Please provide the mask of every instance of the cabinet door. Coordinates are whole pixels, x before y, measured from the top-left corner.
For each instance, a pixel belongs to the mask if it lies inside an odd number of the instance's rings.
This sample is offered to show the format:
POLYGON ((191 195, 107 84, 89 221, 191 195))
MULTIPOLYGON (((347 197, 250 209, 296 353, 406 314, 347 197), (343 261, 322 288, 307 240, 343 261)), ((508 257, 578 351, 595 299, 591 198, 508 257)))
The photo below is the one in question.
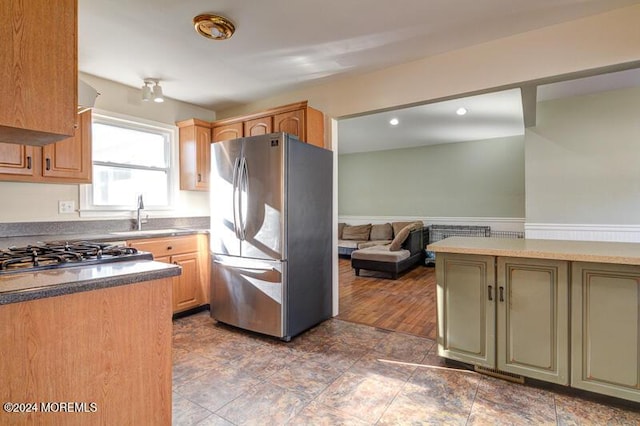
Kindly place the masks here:
POLYGON ((208 128, 196 126, 196 160, 197 164, 194 189, 206 191, 209 189, 210 161, 211 130, 208 128))
POLYGON ((269 116, 247 121, 244 122, 244 136, 254 136, 267 134, 272 133, 273 125, 272 126, 273 117, 269 116))
POLYGON ((173 263, 182 267, 182 274, 174 279, 173 286, 173 311, 174 313, 201 306, 204 302, 204 296, 202 293, 202 286, 200 280, 199 260, 198 253, 186 253, 188 254, 175 255, 170 258, 173 263))
POLYGON ((217 127, 213 127, 212 141, 216 142, 235 139, 243 137, 243 123, 241 122, 231 124, 217 127))
POLYGON ((5 143, 0 143, 0 174, 28 176, 35 176, 34 158, 33 156, 35 148, 30 146, 5 143))
POLYGON ((29 140, 37 146, 63 139, 73 133, 76 120, 77 96, 77 0, 30 0, 28 1, 0 1, 0 38, 2 45, 0 52, 0 140, 29 140))
POLYGON ((198 120, 191 120, 178 123, 179 127, 180 176, 180 189, 185 190, 196 190, 205 191, 209 190, 210 158, 211 130, 209 126, 205 123, 198 120))
POLYGON ((624 399, 640 402, 640 266, 573 262, 572 267, 572 293, 571 362, 571 386, 624 399))
POLYGON ((537 259, 509 258, 499 257, 497 265, 498 270, 497 277, 498 292, 497 297, 497 365, 500 370, 533 378, 565 385, 569 384, 569 333, 568 262, 564 261, 537 259))
POLYGON ((73 137, 43 147, 42 150, 43 157, 42 162, 42 175, 45 181, 49 178, 63 178, 71 182, 90 182, 92 165, 91 154, 91 110, 87 110, 78 116, 78 126, 73 137))
POLYGON ((438 355, 448 358, 491 368, 495 368, 495 260, 493 256, 465 255, 438 253, 436 259, 438 337, 438 355))
POLYGON ((302 109, 274 115, 274 132, 285 132, 295 136, 302 141, 306 141, 305 126, 305 111, 302 109))

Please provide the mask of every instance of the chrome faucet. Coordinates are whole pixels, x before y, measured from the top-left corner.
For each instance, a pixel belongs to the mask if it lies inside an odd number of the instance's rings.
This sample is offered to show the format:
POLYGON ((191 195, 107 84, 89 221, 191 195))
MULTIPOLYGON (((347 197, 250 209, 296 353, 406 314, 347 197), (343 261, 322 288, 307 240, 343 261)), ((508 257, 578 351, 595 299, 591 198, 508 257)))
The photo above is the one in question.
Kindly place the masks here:
POLYGON ((141 230, 142 228, 141 212, 144 208, 143 197, 141 193, 138 197, 137 206, 137 230, 141 230))

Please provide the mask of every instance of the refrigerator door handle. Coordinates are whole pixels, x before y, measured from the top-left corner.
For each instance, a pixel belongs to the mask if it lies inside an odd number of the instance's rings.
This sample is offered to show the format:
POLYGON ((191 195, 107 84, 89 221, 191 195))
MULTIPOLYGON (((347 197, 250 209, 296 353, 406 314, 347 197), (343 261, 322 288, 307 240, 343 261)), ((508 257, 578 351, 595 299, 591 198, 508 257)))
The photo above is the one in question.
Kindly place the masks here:
MULTIPOLYGON (((245 193, 247 198, 249 192, 248 179, 248 168, 245 156, 243 156, 241 160, 239 168, 240 168, 239 187, 240 191, 239 204, 239 225, 240 223, 239 229, 240 239, 244 241, 246 237, 246 225, 244 211, 243 198, 242 194, 245 193)), ((244 201, 248 203, 248 201, 245 197, 244 201)))
POLYGON ((269 267, 247 266, 242 266, 235 264, 230 264, 220 260, 213 260, 214 263, 219 264, 223 266, 229 266, 237 269, 252 270, 262 271, 277 272, 277 269, 273 267, 269 267))
POLYGON ((236 157, 233 168, 232 187, 232 198, 233 218, 233 222, 234 230, 236 238, 240 239, 240 235, 239 230, 237 223, 238 213, 238 182, 239 174, 240 158, 236 157))

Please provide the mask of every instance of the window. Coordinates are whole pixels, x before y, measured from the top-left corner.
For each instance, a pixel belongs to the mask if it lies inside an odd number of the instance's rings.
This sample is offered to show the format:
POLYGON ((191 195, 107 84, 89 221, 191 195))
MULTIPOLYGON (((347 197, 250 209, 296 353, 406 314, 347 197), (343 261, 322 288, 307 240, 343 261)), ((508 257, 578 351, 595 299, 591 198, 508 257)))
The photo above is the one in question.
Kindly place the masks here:
POLYGON ((171 172, 173 139, 175 131, 172 127, 129 120, 94 113, 92 126, 93 184, 85 186, 81 198, 82 210, 130 211, 135 208, 138 195, 143 194, 145 209, 170 209, 172 202, 172 184, 174 180, 171 172))

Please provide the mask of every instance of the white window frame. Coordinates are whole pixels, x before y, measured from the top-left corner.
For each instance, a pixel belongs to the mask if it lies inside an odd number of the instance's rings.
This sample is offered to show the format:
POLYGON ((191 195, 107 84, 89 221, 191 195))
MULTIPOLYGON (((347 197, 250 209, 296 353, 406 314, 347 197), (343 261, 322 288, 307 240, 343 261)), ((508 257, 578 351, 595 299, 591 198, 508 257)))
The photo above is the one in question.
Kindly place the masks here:
MULTIPOLYGON (((161 206, 145 205, 144 213, 152 216, 155 211, 163 215, 174 210, 178 191, 179 182, 177 149, 178 139, 178 132, 176 126, 116 113, 94 109, 92 113, 92 122, 118 126, 135 130, 158 132, 166 134, 169 139, 168 148, 169 152, 168 191, 168 206, 161 206)), ((83 184, 79 186, 80 217, 125 217, 130 218, 132 213, 136 211, 135 199, 131 205, 113 206, 93 205, 93 184, 83 184)), ((93 168, 93 159, 91 167, 93 168)))

